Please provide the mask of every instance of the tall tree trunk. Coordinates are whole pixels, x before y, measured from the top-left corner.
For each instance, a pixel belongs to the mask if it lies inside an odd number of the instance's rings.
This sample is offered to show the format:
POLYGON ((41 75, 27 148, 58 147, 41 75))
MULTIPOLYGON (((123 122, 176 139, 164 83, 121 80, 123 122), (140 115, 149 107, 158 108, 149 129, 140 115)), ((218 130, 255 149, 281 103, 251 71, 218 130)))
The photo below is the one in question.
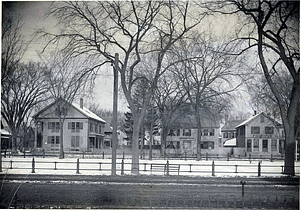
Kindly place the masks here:
POLYGON ((162 124, 161 137, 161 155, 165 158, 166 153, 165 148, 166 150, 166 141, 167 133, 168 129, 163 125, 162 124))
POLYGON ((153 111, 151 108, 151 115, 150 130, 150 135, 149 139, 150 137, 149 146, 149 160, 152 160, 152 151, 153 137, 153 122, 154 124, 153 120, 154 122, 153 117, 154 119, 153 115, 153 111))
POLYGON ((60 149, 59 159, 63 159, 64 158, 64 154, 63 139, 63 124, 64 120, 63 122, 61 115, 59 115, 60 131, 60 137, 59 141, 60 149))
POLYGON ((197 108, 196 106, 196 115, 197 131, 197 159, 198 161, 201 160, 201 155, 202 157, 201 150, 201 134, 202 128, 200 115, 198 106, 197 108))
POLYGON ((134 118, 133 128, 132 145, 132 164, 131 173, 134 174, 139 174, 139 137, 140 125, 139 118, 137 117, 134 118))
POLYGON ((295 171, 294 169, 295 165, 294 160, 295 162, 295 142, 294 127, 292 126, 285 126, 285 160, 284 174, 290 175, 293 176, 295 175, 295 171))

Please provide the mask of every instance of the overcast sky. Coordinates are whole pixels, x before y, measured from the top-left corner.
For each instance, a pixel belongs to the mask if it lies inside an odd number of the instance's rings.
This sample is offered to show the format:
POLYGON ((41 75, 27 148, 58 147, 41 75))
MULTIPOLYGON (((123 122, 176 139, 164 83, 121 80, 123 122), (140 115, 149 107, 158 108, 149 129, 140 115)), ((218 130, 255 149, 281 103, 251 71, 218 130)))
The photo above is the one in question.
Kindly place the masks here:
MULTIPOLYGON (((47 10, 51 4, 51 2, 45 1, 25 1, 21 2, 11 2, 11 11, 9 12, 20 13, 23 21, 23 33, 27 40, 34 38, 29 47, 24 57, 25 62, 32 60, 38 60, 37 52, 40 52, 44 43, 41 39, 33 36, 37 29, 44 28, 48 30, 54 30, 56 25, 55 20, 47 18, 45 16, 47 10)), ((86 103, 90 102, 99 104, 103 108, 112 110, 112 103, 113 81, 112 69, 109 67, 103 70, 101 74, 98 78, 95 85, 94 92, 94 96, 92 100, 89 99, 86 103)), ((232 33, 231 30, 237 20, 235 19, 225 19, 223 18, 216 21, 212 20, 208 20, 205 25, 207 31, 213 32, 222 36, 232 33)), ((236 104, 237 109, 246 110, 251 111, 249 104, 249 97, 245 92, 242 97, 241 97, 236 104)), ((119 110, 124 112, 127 108, 126 100, 124 96, 120 95, 119 110)))

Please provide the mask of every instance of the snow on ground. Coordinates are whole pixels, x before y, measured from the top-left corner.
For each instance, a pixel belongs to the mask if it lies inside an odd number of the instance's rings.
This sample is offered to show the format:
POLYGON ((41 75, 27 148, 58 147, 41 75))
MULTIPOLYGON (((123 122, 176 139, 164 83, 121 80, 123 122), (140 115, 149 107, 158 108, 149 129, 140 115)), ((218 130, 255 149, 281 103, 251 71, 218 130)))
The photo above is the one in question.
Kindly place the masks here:
MULTIPOLYGON (((282 172, 283 161, 275 161, 271 162, 266 160, 261 161, 259 160, 252 160, 251 162, 243 160, 214 160, 214 167, 213 166, 213 160, 203 160, 199 161, 193 160, 173 160, 169 160, 170 175, 178 175, 178 170, 177 166, 180 165, 180 170, 179 175, 192 176, 204 176, 208 177, 212 176, 214 168, 214 175, 217 177, 257 177, 258 175, 259 161, 261 168, 261 177, 279 177, 283 176, 281 172, 282 172)), ((79 159, 79 174, 77 172, 77 158, 69 158, 61 159, 53 157, 48 157, 44 158, 40 157, 35 157, 35 167, 34 174, 45 174, 49 175, 54 174, 61 175, 111 175, 111 159, 79 159)), ((6 173, 11 174, 32 174, 32 158, 10 157, 12 158, 2 158, 2 174, 6 173), (12 163, 12 170, 10 168, 12 163)), ((140 174, 151 175, 163 175, 167 172, 164 171, 167 160, 140 160, 140 174), (151 173, 151 164, 153 164, 153 169, 151 173)), ((131 174, 131 159, 124 159, 124 174, 131 174)), ((117 158, 117 175, 121 175, 122 163, 121 165, 122 160, 117 158)), ((300 175, 300 162, 295 162, 295 169, 296 175, 300 175)))

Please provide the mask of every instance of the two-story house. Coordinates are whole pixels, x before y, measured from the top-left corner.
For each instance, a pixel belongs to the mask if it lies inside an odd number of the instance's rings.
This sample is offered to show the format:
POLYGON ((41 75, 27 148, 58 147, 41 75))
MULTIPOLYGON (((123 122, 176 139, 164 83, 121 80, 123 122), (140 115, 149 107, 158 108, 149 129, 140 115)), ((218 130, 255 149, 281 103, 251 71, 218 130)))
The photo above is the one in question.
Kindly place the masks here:
MULTIPOLYGON (((166 140, 166 153, 175 153, 181 154, 185 153, 190 154, 197 154, 197 138, 198 128, 195 116, 187 114, 179 117, 174 124, 173 128, 169 130, 166 140)), ((210 115, 202 111, 201 118, 201 143, 200 145, 202 153, 216 154, 220 153, 220 137, 219 139, 220 127, 219 122, 216 116, 210 115)))
POLYGON ((43 149, 46 151, 59 151, 61 141, 60 132, 60 122, 58 112, 58 107, 64 111, 61 122, 63 123, 63 145, 64 151, 90 151, 96 149, 104 148, 104 127, 106 122, 98 116, 83 106, 83 99, 80 99, 80 104, 70 103, 62 99, 58 99, 37 113, 34 117, 36 126, 35 135, 35 148, 43 149))
POLYGON ((236 126, 237 131, 236 144, 237 148, 244 148, 243 152, 247 155, 251 154, 252 157, 257 157, 265 155, 271 155, 269 154, 279 155, 284 152, 284 137, 283 126, 277 122, 269 116, 263 113, 260 113, 253 116, 236 126))

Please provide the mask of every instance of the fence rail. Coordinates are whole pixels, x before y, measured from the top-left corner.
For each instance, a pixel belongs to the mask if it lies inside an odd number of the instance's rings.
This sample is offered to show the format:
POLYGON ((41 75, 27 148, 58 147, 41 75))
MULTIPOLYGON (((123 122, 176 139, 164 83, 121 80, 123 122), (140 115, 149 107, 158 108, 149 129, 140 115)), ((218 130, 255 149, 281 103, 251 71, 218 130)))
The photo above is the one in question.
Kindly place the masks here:
MULTIPOLYGON (((215 163, 215 161, 198 164, 183 163, 171 164, 168 159, 165 163, 139 163, 139 171, 143 173, 153 174, 174 175, 184 175, 188 174, 192 175, 203 174, 209 174, 212 176, 219 174, 248 174, 259 177, 265 175, 281 175, 284 171, 284 165, 277 165, 263 164, 259 160, 257 164, 238 164, 220 163, 215 163)), ((82 171, 111 171, 111 162, 91 161, 81 161, 78 157, 76 161, 36 161, 33 156, 32 160, 2 160, 2 169, 27 169, 34 173, 38 170, 67 170, 76 172, 78 174, 82 171)), ((131 162, 125 162, 123 158, 122 161, 117 163, 117 170, 122 176, 126 172, 131 172, 131 162)), ((300 175, 300 166, 295 166, 296 175, 300 175)))
MULTIPOLYGON (((278 160, 284 160, 284 156, 280 155, 269 154, 263 155, 257 155, 255 156, 250 154, 241 156, 232 156, 228 153, 227 155, 223 155, 204 153, 200 158, 200 160, 228 160, 226 161, 235 160, 241 160, 250 162, 256 160, 269 160, 272 162, 278 160)), ((108 159, 112 159, 112 153, 109 149, 101 152, 99 151, 95 152, 91 151, 64 151, 65 156, 70 157, 78 157, 83 159, 85 158, 108 159)), ((59 157, 59 151, 48 152, 50 151, 32 152, 27 151, 17 153, 13 153, 9 150, 1 150, 2 157, 25 157, 23 158, 30 157, 59 157)), ((190 160, 197 159, 196 154, 183 153, 181 154, 168 154, 162 155, 156 153, 152 155, 152 159, 173 159, 190 160)), ((132 155, 131 151, 117 151, 117 159, 131 159, 132 155)), ((145 150, 148 151, 140 154, 140 159, 149 159, 149 151, 145 150)))

